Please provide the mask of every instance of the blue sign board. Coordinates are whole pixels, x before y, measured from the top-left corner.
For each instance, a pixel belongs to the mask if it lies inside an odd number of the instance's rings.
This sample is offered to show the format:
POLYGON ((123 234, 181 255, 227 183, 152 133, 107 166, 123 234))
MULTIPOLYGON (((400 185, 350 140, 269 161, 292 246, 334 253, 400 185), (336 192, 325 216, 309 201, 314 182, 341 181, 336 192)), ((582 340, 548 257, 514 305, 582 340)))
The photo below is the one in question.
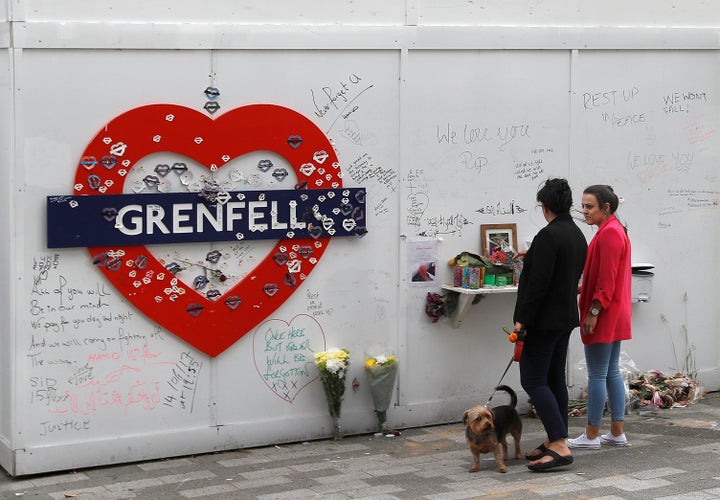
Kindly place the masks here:
POLYGON ((311 238, 349 236, 362 236, 367 232, 365 206, 366 193, 364 188, 224 192, 172 193, 72 196, 48 196, 47 201, 47 248, 113 246, 242 240, 311 238))

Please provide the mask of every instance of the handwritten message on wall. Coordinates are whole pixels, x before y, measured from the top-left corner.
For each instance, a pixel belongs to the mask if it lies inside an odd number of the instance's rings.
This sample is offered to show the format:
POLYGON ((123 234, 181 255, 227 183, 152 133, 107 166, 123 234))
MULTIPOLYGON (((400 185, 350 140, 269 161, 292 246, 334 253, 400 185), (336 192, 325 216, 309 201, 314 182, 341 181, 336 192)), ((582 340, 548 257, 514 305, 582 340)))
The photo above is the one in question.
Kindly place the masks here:
POLYGON ((326 347, 325 335, 319 323, 310 315, 302 314, 295 317, 289 322, 278 319, 269 320, 258 326, 253 335, 253 349, 254 363, 258 374, 268 388, 284 401, 291 403, 304 388, 319 376, 314 363, 314 354, 323 351, 326 347))
POLYGON ((95 279, 87 277, 96 271, 89 266, 87 273, 77 273, 77 266, 66 267, 61 253, 47 253, 32 257, 28 274, 33 279, 29 284, 27 309, 29 321, 26 336, 20 340, 19 351, 25 353, 27 378, 20 380, 22 395, 32 409, 32 429, 38 437, 92 431, 106 416, 137 417, 164 411, 190 413, 194 411, 196 389, 202 373, 203 359, 191 350, 170 352, 163 333, 159 328, 138 320, 138 312, 121 300, 115 291, 98 272, 95 279))
MULTIPOLYGON (((385 107, 377 102, 378 98, 387 99, 371 78, 361 71, 354 71, 341 75, 335 80, 324 80, 308 90, 309 97, 312 103, 313 115, 327 134, 343 146, 342 166, 354 184, 364 186, 375 202, 367 208, 373 211, 375 216, 386 217, 392 215, 392 197, 398 188, 398 166, 396 162, 390 163, 376 154, 379 129, 376 121, 378 108, 385 107)), ((389 121, 382 124, 391 128, 393 122, 389 121)))
MULTIPOLYGON (((592 136, 596 151, 612 146, 609 151, 615 158, 623 156, 620 162, 607 159, 609 183, 613 177, 633 182, 632 186, 641 187, 640 191, 623 187, 619 189, 633 193, 624 209, 630 213, 639 206, 652 209, 647 214, 655 214, 654 228, 670 230, 687 224, 686 215, 701 215, 720 206, 720 192, 712 187, 715 176, 710 141, 716 134, 712 119, 715 96, 703 87, 676 86, 671 83, 666 87, 638 83, 624 86, 600 86, 582 91, 581 117, 589 125, 599 126, 599 133, 592 136)), ((637 217, 644 216, 639 211, 637 217)))

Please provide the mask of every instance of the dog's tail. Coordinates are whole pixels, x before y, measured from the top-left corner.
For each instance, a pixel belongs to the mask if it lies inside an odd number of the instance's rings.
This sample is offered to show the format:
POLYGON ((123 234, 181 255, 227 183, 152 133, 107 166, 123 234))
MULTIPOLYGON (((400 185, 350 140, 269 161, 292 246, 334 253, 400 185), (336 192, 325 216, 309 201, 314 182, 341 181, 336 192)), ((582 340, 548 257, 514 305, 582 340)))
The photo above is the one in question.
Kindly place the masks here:
POLYGON ((496 391, 503 391, 509 394, 509 395, 511 399, 510 406, 514 408, 517 406, 517 402, 518 402, 517 396, 513 389, 508 386, 504 385, 500 385, 495 388, 496 391))

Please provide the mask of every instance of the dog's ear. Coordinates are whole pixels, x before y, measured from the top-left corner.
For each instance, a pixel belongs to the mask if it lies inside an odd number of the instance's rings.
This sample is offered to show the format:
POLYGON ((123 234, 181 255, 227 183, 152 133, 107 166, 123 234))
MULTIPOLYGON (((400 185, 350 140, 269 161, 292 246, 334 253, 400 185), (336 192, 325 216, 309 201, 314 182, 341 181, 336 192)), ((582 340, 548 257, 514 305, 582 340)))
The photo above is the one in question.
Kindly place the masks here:
POLYGON ((490 413, 493 420, 495 419, 495 413, 493 408, 487 407, 487 408, 490 413))
POLYGON ((463 425, 467 425, 468 422, 469 410, 467 410, 463 413, 462 420, 463 425))

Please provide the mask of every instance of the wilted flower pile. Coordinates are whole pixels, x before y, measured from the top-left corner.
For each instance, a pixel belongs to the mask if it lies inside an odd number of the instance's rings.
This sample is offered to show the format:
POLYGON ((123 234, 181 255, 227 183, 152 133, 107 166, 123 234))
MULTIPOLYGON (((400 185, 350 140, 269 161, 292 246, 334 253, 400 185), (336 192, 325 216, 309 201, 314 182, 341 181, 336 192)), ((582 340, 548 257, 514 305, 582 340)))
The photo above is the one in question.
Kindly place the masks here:
MULTIPOLYGON (((688 376, 677 373, 671 376, 667 376, 661 370, 650 370, 638 375, 636 371, 632 377, 626 378, 627 384, 626 412, 630 410, 650 406, 661 409, 684 407, 695 402, 702 397, 704 390, 700 383, 688 376)), ((587 408, 586 396, 579 400, 573 400, 569 402, 569 417, 579 417, 586 414, 587 408)))
POLYGON ((666 376, 661 370, 651 370, 630 381, 629 385, 630 401, 637 406, 654 405, 659 408, 684 407, 694 402, 702 396, 703 389, 699 383, 690 377, 677 373, 671 376, 666 376))

